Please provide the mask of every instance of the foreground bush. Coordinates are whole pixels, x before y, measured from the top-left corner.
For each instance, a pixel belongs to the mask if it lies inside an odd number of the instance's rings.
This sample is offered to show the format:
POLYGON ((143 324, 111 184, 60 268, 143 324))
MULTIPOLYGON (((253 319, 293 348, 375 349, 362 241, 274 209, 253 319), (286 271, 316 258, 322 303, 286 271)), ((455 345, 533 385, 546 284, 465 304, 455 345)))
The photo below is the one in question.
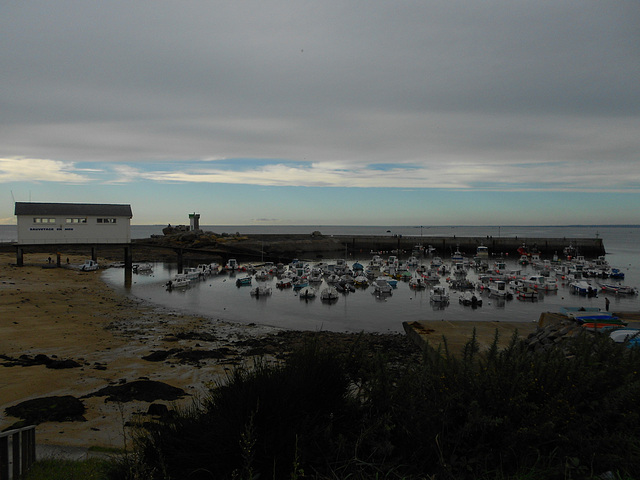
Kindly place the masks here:
POLYGON ((501 351, 495 346, 480 355, 473 337, 462 352, 453 356, 446 351, 426 351, 422 362, 398 366, 379 356, 369 357, 365 352, 322 350, 310 345, 293 355, 284 366, 258 365, 253 371, 237 370, 225 385, 218 386, 201 406, 155 426, 142 437, 134 459, 122 469, 120 478, 190 479, 373 478, 502 478, 589 478, 610 471, 614 478, 633 478, 632 473, 640 471, 640 377, 640 349, 628 349, 607 339, 586 336, 575 339, 562 350, 541 354, 532 353, 515 336, 509 347, 501 351))

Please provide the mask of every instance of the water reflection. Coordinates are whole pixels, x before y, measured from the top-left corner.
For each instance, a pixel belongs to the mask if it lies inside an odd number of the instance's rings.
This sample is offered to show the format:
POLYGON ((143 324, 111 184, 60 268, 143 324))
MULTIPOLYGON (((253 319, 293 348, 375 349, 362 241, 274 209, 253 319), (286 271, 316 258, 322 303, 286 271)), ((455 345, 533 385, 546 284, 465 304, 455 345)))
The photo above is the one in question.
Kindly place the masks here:
MULTIPOLYGON (((294 329, 344 331, 403 332, 402 321, 434 320, 519 321, 526 322, 537 321, 541 312, 558 311, 564 306, 605 307, 604 295, 592 298, 581 297, 570 293, 567 285, 560 285, 558 292, 541 293, 536 301, 488 297, 487 292, 475 292, 483 298, 483 305, 475 309, 458 302, 462 292, 450 291, 450 304, 439 304, 430 302, 429 289, 412 290, 407 282, 399 281, 391 295, 374 294, 372 288, 358 288, 352 292, 341 294, 335 302, 323 302, 316 298, 304 299, 295 290, 276 288, 277 277, 270 277, 268 281, 258 282, 253 278, 251 287, 237 287, 234 282, 245 273, 211 276, 193 284, 190 288, 167 291, 165 285, 177 272, 176 264, 158 262, 152 264, 152 271, 146 274, 126 273, 125 269, 115 267, 104 272, 104 279, 116 289, 153 303, 179 311, 206 316, 214 320, 218 319, 242 323, 256 323, 294 329), (272 287, 272 295, 253 297, 249 293, 257 284, 272 287)), ((637 297, 611 297, 612 309, 620 311, 640 310, 637 297)), ((531 274, 535 271, 530 267, 523 268, 514 263, 506 268, 520 268, 523 274, 531 274)), ((466 275, 471 282, 478 282, 477 274, 471 268, 466 275)), ((329 286, 324 280, 314 288, 319 292, 329 286)), ((440 283, 447 286, 446 277, 441 277, 440 283)))

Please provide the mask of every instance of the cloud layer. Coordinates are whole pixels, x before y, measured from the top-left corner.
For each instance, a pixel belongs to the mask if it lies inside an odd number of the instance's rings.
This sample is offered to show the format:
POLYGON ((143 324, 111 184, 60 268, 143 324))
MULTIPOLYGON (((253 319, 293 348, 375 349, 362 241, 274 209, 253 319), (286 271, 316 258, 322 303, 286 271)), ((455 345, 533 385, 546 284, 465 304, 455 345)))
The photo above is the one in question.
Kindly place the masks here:
POLYGON ((0 9, 0 69, 0 183, 39 182, 130 184, 136 181, 168 183, 215 183, 278 186, 374 187, 479 191, 565 191, 637 193, 640 188, 638 161, 640 149, 640 3, 635 1, 605 2, 594 0, 546 2, 462 1, 359 1, 287 2, 283 1, 203 2, 49 1, 7 2, 0 9))

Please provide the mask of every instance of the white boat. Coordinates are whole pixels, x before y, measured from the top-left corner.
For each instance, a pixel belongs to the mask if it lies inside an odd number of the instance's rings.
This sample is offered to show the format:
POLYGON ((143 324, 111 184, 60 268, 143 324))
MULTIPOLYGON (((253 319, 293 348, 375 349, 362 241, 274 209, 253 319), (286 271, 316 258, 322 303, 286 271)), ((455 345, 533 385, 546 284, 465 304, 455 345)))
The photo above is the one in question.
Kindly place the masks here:
POLYGON ((339 298, 339 294, 335 287, 327 287, 322 290, 320 296, 321 300, 327 302, 335 301, 339 298))
POLYGON ((409 282, 409 287, 416 290, 421 289, 426 289, 427 285, 427 282, 421 277, 413 277, 409 282))
POLYGON ((365 275, 359 275, 357 276, 356 276, 353 283, 357 286, 364 287, 368 286, 369 282, 365 275))
POLYGON ((546 277, 542 275, 532 275, 523 281, 524 284, 533 288, 537 290, 548 291, 558 291, 558 286, 556 280, 546 277))
POLYGON ((603 291, 607 293, 627 295, 638 295, 638 289, 634 287, 615 284, 601 284, 600 286, 603 291))
POLYGON ((513 294, 511 290, 507 288, 507 285, 505 281, 495 281, 491 282, 489 288, 490 296, 501 298, 511 298, 513 294))
POLYGON ((153 268, 152 264, 148 263, 144 263, 142 264, 134 264, 132 267, 133 272, 139 274, 148 274, 152 273, 153 269, 153 268))
POLYGON ((177 274, 174 278, 166 283, 167 290, 180 289, 188 288, 190 286, 191 282, 188 277, 184 274, 177 274))
POLYGON ((489 257, 489 249, 488 247, 483 245, 479 245, 476 252, 476 256, 481 259, 488 259, 489 257))
POLYGON ((626 341, 640 341, 640 329, 627 328, 623 328, 612 331, 609 335, 612 340, 617 343, 622 343, 626 341))
POLYGON ((457 247, 455 252, 451 255, 451 259, 452 263, 460 262, 464 262, 464 258, 463 254, 459 251, 459 247, 457 247))
POLYGON ((424 271, 422 275, 423 280, 427 282, 436 282, 436 283, 440 281, 440 277, 437 272, 437 271, 433 269, 429 269, 429 270, 424 271))
POLYGON ((99 266, 97 262, 91 259, 87 260, 86 259, 84 263, 80 268, 80 270, 85 271, 93 271, 98 270, 99 266))
POLYGON ((419 265, 419 261, 417 257, 416 256, 412 256, 408 258, 406 262, 406 265, 410 267, 414 267, 419 265))
POLYGON ((436 303, 449 303, 449 295, 445 287, 440 285, 436 285, 431 289, 430 294, 430 301, 436 303))
POLYGON ((268 286, 257 286, 250 291, 250 295, 256 297, 258 297, 267 296, 272 294, 272 288, 268 286))
POLYGON ((459 297, 459 303, 468 306, 482 306, 482 298, 477 295, 471 291, 467 291, 462 293, 459 297))
POLYGON ((370 284, 373 288, 373 292, 377 294, 391 294, 393 289, 393 288, 385 277, 378 277, 370 284))
POLYGON ((538 298, 538 291, 534 288, 530 286, 524 285, 519 285, 516 290, 518 298, 528 300, 533 300, 538 298))
POLYGON ((263 269, 263 270, 258 271, 255 276, 256 280, 261 281, 266 281, 270 279, 271 278, 269 273, 267 270, 263 269))
POLYGON ((201 271, 199 270, 195 267, 189 267, 184 270, 184 273, 189 280, 193 280, 200 279, 202 275, 201 271))
POLYGON ((229 259, 225 266, 225 270, 228 270, 233 271, 238 269, 239 267, 239 265, 236 259, 229 259))
POLYGON ((592 297, 597 295, 597 288, 595 288, 588 282, 584 280, 575 280, 569 284, 571 292, 579 295, 592 297))
POLYGON ((305 299, 311 299, 315 297, 316 295, 316 289, 308 286, 303 288, 299 291, 299 297, 305 299))

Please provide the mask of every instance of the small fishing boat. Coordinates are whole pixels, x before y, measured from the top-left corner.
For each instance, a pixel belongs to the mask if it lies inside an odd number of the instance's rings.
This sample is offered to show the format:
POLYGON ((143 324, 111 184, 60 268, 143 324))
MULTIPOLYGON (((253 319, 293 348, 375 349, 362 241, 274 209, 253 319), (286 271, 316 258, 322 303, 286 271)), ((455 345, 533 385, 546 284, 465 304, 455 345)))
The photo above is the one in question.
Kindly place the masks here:
POLYGON ((184 274, 177 274, 173 279, 168 281, 166 285, 167 290, 182 289, 188 288, 190 286, 191 282, 188 277, 184 274))
POLYGON ((354 282, 355 286, 363 287, 367 287, 369 284, 369 282, 365 275, 359 275, 354 278, 354 282))
POLYGON ((481 244, 477 248, 476 252, 476 256, 481 259, 488 259, 489 257, 489 249, 488 247, 481 244))
POLYGON ((258 271, 255 276, 256 280, 261 281, 266 281, 270 279, 270 275, 268 271, 265 269, 261 269, 263 270, 258 271))
POLYGON ((569 284, 570 290, 571 292, 579 295, 592 297, 597 295, 597 288, 595 288, 588 282, 584 280, 575 280, 569 284))
POLYGON ((287 278, 283 278, 276 283, 276 287, 280 289, 292 288, 293 285, 291 279, 287 278))
POLYGON ((153 268, 152 264, 148 263, 145 263, 141 264, 133 264, 132 269, 133 273, 140 274, 149 274, 153 272, 153 268))
POLYGON ((303 276, 304 277, 295 277, 292 281, 294 290, 299 290, 309 286, 309 282, 307 277, 303 276))
POLYGON ((460 303, 466 306, 471 306, 473 307, 482 306, 482 298, 478 296, 474 293, 470 291, 467 291, 462 293, 459 297, 459 303, 460 303))
POLYGON ((84 263, 80 268, 80 270, 85 271, 94 271, 98 269, 99 268, 99 264, 95 261, 91 259, 87 260, 86 259, 84 263))
POLYGON ((267 296, 272 294, 272 288, 268 286, 257 286, 250 291, 250 295, 254 297, 260 297, 267 296))
POLYGON ((449 295, 446 290, 444 286, 436 285, 431 289, 430 294, 430 301, 436 303, 449 303, 449 295))
POLYGON ((239 267, 239 265, 236 259, 229 259, 224 268, 229 271, 234 271, 238 269, 239 267))
POLYGON ((307 286, 307 287, 302 288, 299 293, 299 297, 306 300, 310 299, 315 298, 316 294, 316 289, 312 287, 307 286))
POLYGON ((538 297, 538 291, 532 287, 525 285, 519 285, 516 289, 517 297, 522 300, 536 300, 538 297))
POLYGON ((236 286, 238 287, 251 285, 252 279, 251 275, 246 277, 238 278, 236 281, 236 286))
POLYGON ((393 289, 393 288, 389 282, 385 277, 378 277, 370 284, 373 288, 373 292, 377 294, 391 294, 393 289))
POLYGON ((413 289, 419 290, 420 289, 426 289, 427 285, 427 283, 423 278, 419 277, 413 277, 409 282, 409 287, 413 289))
POLYGON ((513 292, 507 286, 506 281, 495 281, 490 284, 489 288, 490 296, 501 298, 512 298, 513 292))
POLYGON ((626 341, 631 341, 635 342, 640 341, 640 329, 623 328, 612 331, 609 335, 612 340, 617 343, 622 343, 626 341))
POLYGON ((607 293, 617 294, 624 295, 638 295, 638 289, 634 287, 615 284, 600 284, 601 290, 607 293))
POLYGON ((327 302, 337 301, 339 297, 339 294, 335 287, 327 287, 322 290, 320 294, 320 297, 322 301, 327 302))

